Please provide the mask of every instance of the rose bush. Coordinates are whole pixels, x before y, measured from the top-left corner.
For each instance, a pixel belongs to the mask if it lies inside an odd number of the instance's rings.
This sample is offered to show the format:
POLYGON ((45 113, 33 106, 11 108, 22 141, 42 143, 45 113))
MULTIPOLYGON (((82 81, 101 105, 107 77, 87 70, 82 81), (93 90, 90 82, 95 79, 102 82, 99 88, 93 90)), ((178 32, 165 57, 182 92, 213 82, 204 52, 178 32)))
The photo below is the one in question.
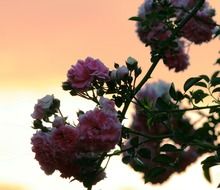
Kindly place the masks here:
MULTIPOLYGON (((219 139, 220 107, 220 82, 219 71, 214 72, 212 76, 202 75, 187 79, 183 87, 183 92, 177 89, 173 83, 169 84, 161 80, 156 83, 148 83, 153 72, 162 59, 167 67, 177 72, 187 69, 190 61, 186 49, 191 43, 200 44, 211 40, 220 35, 219 25, 214 20, 215 12, 205 0, 145 0, 139 9, 138 15, 129 19, 137 22, 137 34, 143 43, 151 48, 151 65, 137 85, 137 78, 141 76, 142 71, 136 59, 129 56, 124 65, 114 64, 114 69, 110 70, 98 59, 88 57, 84 60, 79 60, 67 71, 67 79, 62 86, 65 91, 69 91, 72 96, 77 96, 94 102, 97 106, 92 110, 84 112, 80 110, 77 114, 78 118, 78 123, 69 122, 67 117, 63 115, 60 109, 60 101, 52 95, 48 95, 38 100, 31 115, 33 119, 33 128, 37 130, 31 139, 32 149, 41 168, 48 176, 56 170, 60 171, 61 177, 80 181, 89 190, 98 182, 106 177, 105 170, 111 157, 122 155, 122 162, 131 166, 134 170, 142 172, 145 182, 158 183, 163 183, 174 173, 183 171, 205 153, 209 156, 201 162, 206 180, 211 181, 209 168, 220 163, 219 139), (132 102, 135 106, 131 126, 127 127, 124 123, 127 111, 132 102), (201 122, 199 126, 195 126, 184 113, 193 111, 199 114, 201 122), (199 105, 207 99, 211 99, 212 104, 208 103, 204 106, 199 105), (202 109, 208 109, 208 115, 201 114, 202 109)), ((220 58, 215 63, 220 64, 220 58)))
MULTIPOLYGON (((105 177, 104 171, 101 167, 99 160, 102 156, 115 147, 115 145, 119 142, 121 135, 121 124, 117 117, 117 113, 114 107, 114 102, 102 97, 100 100, 100 108, 95 108, 95 109, 79 115, 79 122, 77 126, 73 126, 66 122, 65 118, 59 117, 55 115, 52 123, 52 127, 45 127, 42 125, 34 125, 38 128, 43 130, 42 131, 38 131, 33 135, 31 142, 33 146, 31 151, 35 152, 35 158, 39 163, 46 174, 50 175, 56 170, 60 170, 61 177, 68 178, 74 177, 76 179, 83 182, 87 187, 96 184, 97 182, 105 177)), ((35 106, 42 105, 42 100, 46 100, 42 97, 35 106)), ((48 115, 47 122, 53 116, 48 115)), ((49 95, 46 97, 54 97, 49 95)), ((32 113, 32 117, 35 118, 32 113)))

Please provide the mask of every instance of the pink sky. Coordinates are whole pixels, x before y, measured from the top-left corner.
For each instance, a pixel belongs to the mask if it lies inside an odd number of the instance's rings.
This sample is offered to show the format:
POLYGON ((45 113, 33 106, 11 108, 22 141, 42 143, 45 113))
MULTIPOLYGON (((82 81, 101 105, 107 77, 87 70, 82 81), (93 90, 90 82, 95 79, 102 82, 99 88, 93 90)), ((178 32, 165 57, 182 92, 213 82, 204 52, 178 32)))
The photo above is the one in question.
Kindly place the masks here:
MULTIPOLYGON (((75 63, 77 59, 83 59, 88 56, 100 59, 111 68, 116 61, 122 65, 128 56, 132 56, 139 60, 142 66, 144 71, 149 67, 149 51, 138 39, 135 33, 135 23, 127 19, 136 15, 139 6, 143 0, 114 0, 108 1, 96 0, 90 1, 82 0, 78 1, 74 0, 45 0, 32 1, 24 0, 0 0, 0 24, 1 28, 0 33, 0 61, 1 65, 0 76, 0 83, 2 87, 9 85, 15 85, 19 87, 46 87, 51 84, 58 85, 66 79, 66 72, 71 64, 75 63)), ((186 78, 191 75, 197 75, 203 73, 212 73, 216 68, 212 64, 218 56, 218 51, 219 39, 212 43, 190 48, 191 60, 191 65, 187 71, 177 74, 172 71, 171 72, 162 64, 158 67, 153 75, 154 78, 166 78, 166 80, 179 81, 186 78)), ((216 7, 220 7, 218 0, 213 0, 209 2, 216 7)), ((220 20, 218 14, 216 19, 220 20)))

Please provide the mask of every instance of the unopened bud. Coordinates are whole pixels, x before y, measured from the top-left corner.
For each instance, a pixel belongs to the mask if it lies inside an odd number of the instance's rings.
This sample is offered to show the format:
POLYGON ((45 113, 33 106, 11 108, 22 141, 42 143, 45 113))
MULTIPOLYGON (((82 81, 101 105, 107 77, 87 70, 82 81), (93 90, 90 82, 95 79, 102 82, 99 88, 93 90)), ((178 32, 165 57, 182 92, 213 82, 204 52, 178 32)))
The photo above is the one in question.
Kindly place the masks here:
POLYGON ((137 66, 138 63, 137 60, 131 57, 128 57, 126 63, 129 70, 134 70, 137 66))
POLYGON ((53 127, 57 128, 65 125, 65 122, 63 118, 58 116, 56 117, 55 118, 52 124, 53 127))
POLYGON ((110 76, 111 80, 116 80, 117 78, 116 72, 117 74, 116 70, 112 70, 114 71, 111 71, 110 76))
POLYGON ((116 72, 116 76, 118 80, 123 80, 127 75, 128 77, 129 72, 128 68, 125 66, 121 66, 123 67, 119 67, 116 72))

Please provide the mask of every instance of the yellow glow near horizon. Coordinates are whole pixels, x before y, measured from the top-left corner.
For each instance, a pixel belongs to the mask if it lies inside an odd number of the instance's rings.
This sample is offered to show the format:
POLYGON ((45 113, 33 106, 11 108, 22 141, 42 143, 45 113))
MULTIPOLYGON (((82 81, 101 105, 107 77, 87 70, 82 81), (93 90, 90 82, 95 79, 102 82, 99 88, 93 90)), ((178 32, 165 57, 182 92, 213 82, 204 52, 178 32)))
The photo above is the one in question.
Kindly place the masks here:
MULTIPOLYGON (((0 121, 0 129, 3 133, 0 133, 0 166, 1 170, 0 175, 0 184, 19 184, 24 186, 25 190, 36 190, 49 189, 58 190, 63 189, 67 190, 76 189, 83 189, 82 185, 77 182, 69 183, 69 180, 60 178, 58 172, 50 176, 45 175, 38 163, 34 158, 34 155, 31 151, 30 138, 35 131, 31 128, 31 119, 30 114, 33 110, 33 106, 36 102, 38 98, 45 94, 45 92, 36 92, 24 91, 11 94, 4 93, 0 95, 0 106, 1 104, 0 114, 2 118, 0 121)), ((132 190, 145 190, 146 188, 149 190, 161 190, 163 189, 176 190, 176 184, 178 184, 178 190, 184 190, 191 187, 198 188, 201 190, 212 190, 216 189, 218 181, 219 171, 212 172, 214 175, 214 183, 211 185, 206 182, 203 177, 200 162, 201 160, 189 167, 184 174, 173 175, 165 184, 153 186, 149 184, 145 185, 142 179, 142 175, 132 170, 121 162, 121 157, 116 157, 111 160, 106 172, 107 174, 107 178, 99 183, 94 188, 94 190, 113 190, 125 190, 129 188, 132 190), (193 183, 191 180, 193 177, 193 183), (189 181, 191 183, 185 183, 189 181)), ((79 109, 86 111, 94 108, 94 104, 76 99, 56 89, 51 92, 56 95, 54 96, 61 99, 61 109, 65 115, 70 116, 69 121, 76 119, 76 112, 79 109)))
POLYGON ((4 183, 6 184, 0 184, 0 189, 3 190, 26 190, 28 189, 24 186, 18 185, 8 184, 4 183))

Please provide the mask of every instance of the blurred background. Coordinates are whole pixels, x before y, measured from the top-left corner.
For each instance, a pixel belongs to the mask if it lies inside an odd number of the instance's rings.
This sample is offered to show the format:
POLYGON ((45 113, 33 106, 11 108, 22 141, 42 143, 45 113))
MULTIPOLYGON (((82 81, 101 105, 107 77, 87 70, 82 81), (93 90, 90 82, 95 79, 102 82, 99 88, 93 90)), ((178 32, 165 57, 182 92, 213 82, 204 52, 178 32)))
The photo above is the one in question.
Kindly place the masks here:
MULTIPOLYGON (((39 166, 31 150, 30 139, 35 131, 31 128, 32 122, 30 115, 37 100, 47 94, 53 94, 61 100, 61 109, 65 115, 74 115, 78 109, 89 110, 93 106, 79 99, 75 99, 61 89, 61 83, 66 80, 66 71, 79 59, 84 59, 88 56, 101 59, 111 70, 113 63, 124 64, 127 57, 131 56, 137 59, 144 72, 150 67, 150 51, 139 41, 135 31, 135 23, 127 19, 132 16, 136 16, 137 10, 143 0, 113 0, 109 1, 97 0, 90 1, 86 0, 4 0, 0 0, 0 121, 0 190, 60 190, 83 189, 82 185, 76 182, 69 183, 69 180, 59 178, 59 172, 51 176, 46 176, 39 166)), ((107 178, 94 187, 95 190, 141 190, 145 189, 154 190, 166 189, 173 190, 177 188, 181 190, 193 187, 202 190, 215 189, 220 179, 220 168, 212 168, 213 184, 209 184, 204 180, 200 164, 200 160, 189 168, 181 175, 172 176, 165 184, 158 186, 145 185, 140 174, 134 172, 127 166, 121 163, 120 158, 116 158, 111 161, 107 171, 107 178)), ((174 82, 180 90, 186 78, 203 74, 210 75, 220 67, 213 64, 219 56, 219 38, 209 43, 198 46, 190 46, 189 52, 191 65, 185 72, 176 73, 168 70, 163 63, 159 64, 152 76, 152 80, 162 79, 169 82, 174 82)), ((210 4, 218 11, 215 20, 220 21, 220 0, 210 0, 210 4)))

